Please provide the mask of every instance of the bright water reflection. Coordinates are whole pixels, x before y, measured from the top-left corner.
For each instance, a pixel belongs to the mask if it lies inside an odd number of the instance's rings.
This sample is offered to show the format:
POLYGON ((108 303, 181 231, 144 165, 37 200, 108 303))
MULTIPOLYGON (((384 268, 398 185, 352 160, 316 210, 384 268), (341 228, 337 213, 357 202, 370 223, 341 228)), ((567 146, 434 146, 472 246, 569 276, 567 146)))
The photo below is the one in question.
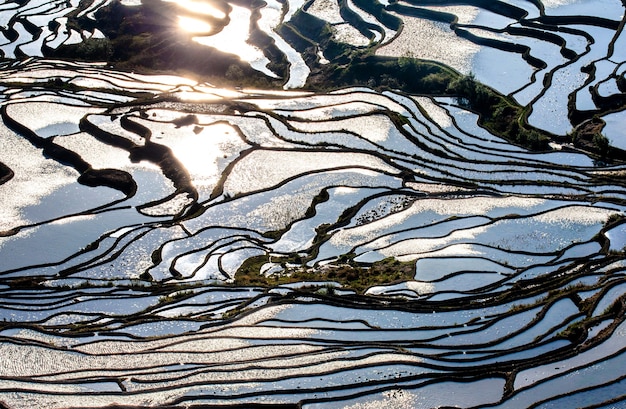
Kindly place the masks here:
POLYGON ((212 28, 210 24, 205 21, 195 18, 188 17, 182 16, 178 16, 178 22, 179 28, 187 32, 194 34, 200 34, 207 33, 211 32, 212 28))
MULTIPOLYGON (((184 0, 186 1, 177 0, 176 4, 180 7, 196 14, 210 16, 219 19, 223 19, 228 16, 223 11, 219 9, 210 1, 206 1, 184 0)), ((181 25, 181 28, 185 29, 185 27, 181 25)), ((164 0, 169 1, 171 0, 164 0)))
POLYGON ((192 39, 202 45, 219 49, 227 53, 235 54, 242 60, 247 62, 254 68, 272 77, 278 76, 266 67, 271 61, 265 57, 262 50, 254 46, 249 43, 251 12, 248 8, 233 5, 229 15, 231 22, 218 33, 210 36, 197 36, 192 39))

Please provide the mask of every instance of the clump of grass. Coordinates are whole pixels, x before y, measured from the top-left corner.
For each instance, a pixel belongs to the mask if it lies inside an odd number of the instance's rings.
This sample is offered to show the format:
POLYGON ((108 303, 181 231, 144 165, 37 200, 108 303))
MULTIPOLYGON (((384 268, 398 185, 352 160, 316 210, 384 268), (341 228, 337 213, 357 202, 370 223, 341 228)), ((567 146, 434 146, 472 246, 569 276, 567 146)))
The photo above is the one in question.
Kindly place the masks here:
POLYGON ((561 331, 557 335, 558 337, 565 338, 574 343, 580 343, 586 338, 587 334, 587 320, 582 320, 571 323, 568 327, 561 331))
MULTIPOLYGON (((351 289, 361 294, 372 286, 388 284, 413 279, 415 274, 415 262, 401 262, 393 258, 389 258, 375 262, 370 266, 363 266, 351 261, 354 255, 348 254, 339 258, 336 263, 319 268, 308 268, 303 266, 295 267, 286 267, 299 256, 275 260, 284 266, 284 270, 280 273, 265 276, 259 273, 261 266, 269 261, 269 256, 259 256, 248 259, 240 268, 235 275, 234 284, 240 286, 255 285, 269 287, 283 284, 307 281, 331 281, 340 284, 343 288, 351 289)), ((330 286, 325 286, 329 295, 334 294, 335 288, 330 286)), ((316 286, 315 291, 320 290, 316 286)))
POLYGON ((182 299, 186 298, 194 294, 195 293, 191 290, 187 290, 183 291, 179 291, 166 295, 159 297, 159 302, 162 303, 169 303, 182 299))

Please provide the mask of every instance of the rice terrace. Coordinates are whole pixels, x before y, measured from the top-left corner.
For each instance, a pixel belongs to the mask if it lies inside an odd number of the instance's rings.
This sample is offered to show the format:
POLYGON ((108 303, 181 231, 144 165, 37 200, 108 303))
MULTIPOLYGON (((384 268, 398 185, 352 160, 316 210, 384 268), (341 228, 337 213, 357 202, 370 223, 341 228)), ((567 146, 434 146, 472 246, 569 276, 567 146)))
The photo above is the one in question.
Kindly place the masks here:
POLYGON ((450 408, 626 408, 626 2, 616 0, 4 0, 0 10, 0 408, 303 408, 307 409, 450 408))

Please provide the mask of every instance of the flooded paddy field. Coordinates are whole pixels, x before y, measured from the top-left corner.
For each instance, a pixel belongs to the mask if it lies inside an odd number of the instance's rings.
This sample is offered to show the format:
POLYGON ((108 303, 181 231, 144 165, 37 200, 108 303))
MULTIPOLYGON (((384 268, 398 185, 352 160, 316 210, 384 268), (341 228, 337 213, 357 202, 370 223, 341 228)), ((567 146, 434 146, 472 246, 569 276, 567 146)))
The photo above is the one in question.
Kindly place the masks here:
MULTIPOLYGON (((177 73, 159 74, 119 70, 106 63, 51 58, 52 50, 108 37, 93 21, 110 2, 14 2, 0 6, 2 60, 0 72, 0 408, 188 407, 417 408, 623 407, 625 403, 626 323, 626 165, 616 157, 611 161, 566 143, 562 137, 590 118, 606 120, 606 135, 616 148, 626 140, 620 120, 624 78, 622 48, 624 5, 616 1, 502 2, 315 2, 268 2, 262 6, 209 2, 189 16, 211 25, 197 25, 193 41, 210 49, 224 43, 213 38, 241 26, 267 35, 289 64, 281 89, 218 86, 177 73), (305 86, 320 64, 332 64, 332 52, 319 45, 315 62, 284 30, 297 30, 305 14, 327 22, 335 39, 360 47, 375 45, 378 55, 438 59, 507 95, 528 109, 527 122, 554 135, 550 149, 531 152, 480 125, 480 116, 452 95, 419 94, 367 84, 317 91, 305 86), (441 50, 445 37, 455 49, 441 50), (79 15, 83 30, 72 22, 79 15)), ((284 75, 270 63, 276 57, 236 31, 250 67, 273 79, 284 75)), ((140 7, 140 3, 123 1, 123 7, 140 7)))

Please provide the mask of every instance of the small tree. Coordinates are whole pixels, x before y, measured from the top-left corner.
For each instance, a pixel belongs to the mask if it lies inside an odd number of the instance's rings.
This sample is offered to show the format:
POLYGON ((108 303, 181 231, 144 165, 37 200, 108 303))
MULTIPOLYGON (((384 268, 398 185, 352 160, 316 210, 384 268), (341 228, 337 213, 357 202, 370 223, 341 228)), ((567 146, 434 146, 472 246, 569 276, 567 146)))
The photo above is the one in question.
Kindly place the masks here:
POLYGON ((228 80, 233 81, 240 81, 244 76, 243 70, 238 66, 234 64, 231 64, 226 71, 225 76, 228 80))
POLYGON ((594 145, 600 154, 602 156, 606 156, 608 153, 610 145, 610 143, 607 137, 599 133, 595 133, 592 139, 593 146, 594 145))

